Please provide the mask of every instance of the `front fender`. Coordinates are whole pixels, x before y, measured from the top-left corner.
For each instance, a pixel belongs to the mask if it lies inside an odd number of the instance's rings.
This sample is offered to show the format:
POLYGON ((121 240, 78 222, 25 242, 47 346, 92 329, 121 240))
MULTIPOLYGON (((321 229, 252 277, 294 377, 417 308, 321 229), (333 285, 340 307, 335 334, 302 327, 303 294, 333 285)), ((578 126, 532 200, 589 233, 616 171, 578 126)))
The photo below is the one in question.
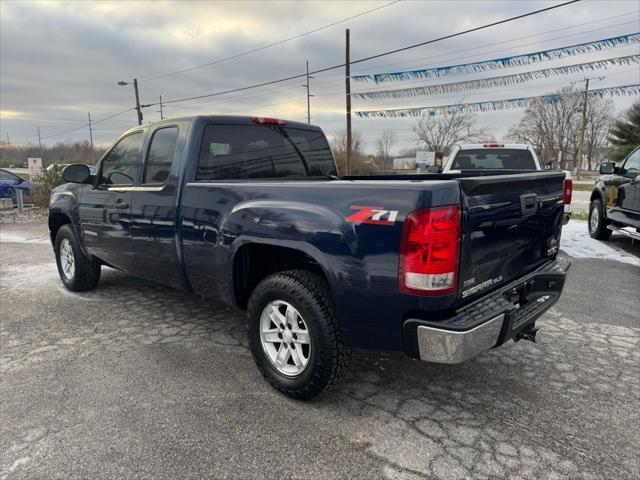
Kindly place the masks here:
POLYGON ((85 255, 89 255, 84 244, 84 236, 81 227, 78 206, 78 201, 79 189, 74 185, 63 185, 52 191, 52 201, 49 207, 49 216, 48 220, 52 245, 55 245, 55 240, 54 233, 60 225, 60 216, 66 217, 67 221, 65 222, 71 225, 78 239, 82 250, 85 255))
POLYGON ((602 201, 603 207, 603 213, 606 218, 606 209, 609 199, 609 192, 607 186, 605 182, 600 180, 595 183, 594 188, 590 197, 590 202, 598 198, 602 201))

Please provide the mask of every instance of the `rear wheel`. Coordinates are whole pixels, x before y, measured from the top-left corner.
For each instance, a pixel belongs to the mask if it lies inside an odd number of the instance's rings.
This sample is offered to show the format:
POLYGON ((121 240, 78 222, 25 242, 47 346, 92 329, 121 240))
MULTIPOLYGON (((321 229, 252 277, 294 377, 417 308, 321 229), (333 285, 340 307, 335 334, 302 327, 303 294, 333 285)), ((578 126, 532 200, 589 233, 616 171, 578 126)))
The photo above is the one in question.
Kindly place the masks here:
POLYGON ((348 369, 350 350, 343 344, 329 290, 323 278, 314 273, 298 270, 291 270, 271 275, 264 279, 253 291, 248 303, 249 341, 254 359, 263 376, 278 390, 296 399, 310 399, 320 394, 332 385, 348 369))
POLYGON ((595 239, 604 240, 608 239, 611 235, 612 231, 607 228, 608 223, 604 215, 603 205, 601 199, 597 198, 591 202, 589 213, 589 220, 588 224, 590 236, 595 239))
POLYGON ((70 225, 63 225, 57 232, 55 243, 55 253, 58 270, 61 279, 65 287, 72 291, 85 291, 95 288, 99 280, 101 271, 101 266, 98 260, 93 257, 87 257, 83 252, 72 228, 70 225))

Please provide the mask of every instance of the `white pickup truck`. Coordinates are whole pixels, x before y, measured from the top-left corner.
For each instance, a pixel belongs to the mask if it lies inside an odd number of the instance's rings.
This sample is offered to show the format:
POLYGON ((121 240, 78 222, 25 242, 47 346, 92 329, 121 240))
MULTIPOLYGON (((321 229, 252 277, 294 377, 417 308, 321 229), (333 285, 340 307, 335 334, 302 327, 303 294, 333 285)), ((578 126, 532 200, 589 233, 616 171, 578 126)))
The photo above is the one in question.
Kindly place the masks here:
MULTIPOLYGON (((486 144, 465 144, 455 146, 444 163, 442 173, 459 173, 463 171, 474 170, 543 170, 535 151, 531 145, 523 144, 510 144, 488 143, 486 144)), ((571 214, 572 182, 571 172, 565 169, 564 193, 563 197, 564 205, 564 224, 569 221, 571 214)))

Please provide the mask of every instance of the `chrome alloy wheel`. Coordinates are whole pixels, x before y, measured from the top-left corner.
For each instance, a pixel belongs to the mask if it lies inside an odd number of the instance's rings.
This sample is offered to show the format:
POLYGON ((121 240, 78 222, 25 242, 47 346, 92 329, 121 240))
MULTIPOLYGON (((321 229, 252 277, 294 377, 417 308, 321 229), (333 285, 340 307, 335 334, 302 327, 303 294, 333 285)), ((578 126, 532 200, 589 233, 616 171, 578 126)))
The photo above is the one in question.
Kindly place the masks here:
POLYGON ((260 338, 262 347, 269 360, 279 373, 288 376, 297 376, 304 371, 308 363, 311 351, 310 336, 305 321, 295 307, 286 301, 276 300, 266 305, 262 312, 260 320, 260 338))
POLYGON ((72 246, 69 240, 65 238, 62 241, 60 245, 60 249, 59 253, 60 257, 60 262, 62 269, 64 275, 67 280, 72 280, 74 276, 75 272, 75 259, 72 246))
POLYGON ((593 235, 597 231, 599 220, 599 210, 596 205, 594 205, 591 210, 591 216, 589 220, 589 225, 590 231, 593 235))

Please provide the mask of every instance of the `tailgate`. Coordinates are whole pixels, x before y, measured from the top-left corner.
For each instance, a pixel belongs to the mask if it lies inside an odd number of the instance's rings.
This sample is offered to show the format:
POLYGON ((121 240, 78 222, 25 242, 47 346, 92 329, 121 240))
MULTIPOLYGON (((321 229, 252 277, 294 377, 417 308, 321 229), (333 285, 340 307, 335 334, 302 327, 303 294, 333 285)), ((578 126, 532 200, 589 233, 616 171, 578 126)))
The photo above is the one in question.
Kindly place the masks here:
POLYGON ((492 290, 497 287, 524 275, 556 256, 559 246, 563 212, 563 172, 529 172, 525 174, 512 174, 458 179, 462 189, 463 215, 463 233, 459 273, 459 300, 465 303, 492 290))

